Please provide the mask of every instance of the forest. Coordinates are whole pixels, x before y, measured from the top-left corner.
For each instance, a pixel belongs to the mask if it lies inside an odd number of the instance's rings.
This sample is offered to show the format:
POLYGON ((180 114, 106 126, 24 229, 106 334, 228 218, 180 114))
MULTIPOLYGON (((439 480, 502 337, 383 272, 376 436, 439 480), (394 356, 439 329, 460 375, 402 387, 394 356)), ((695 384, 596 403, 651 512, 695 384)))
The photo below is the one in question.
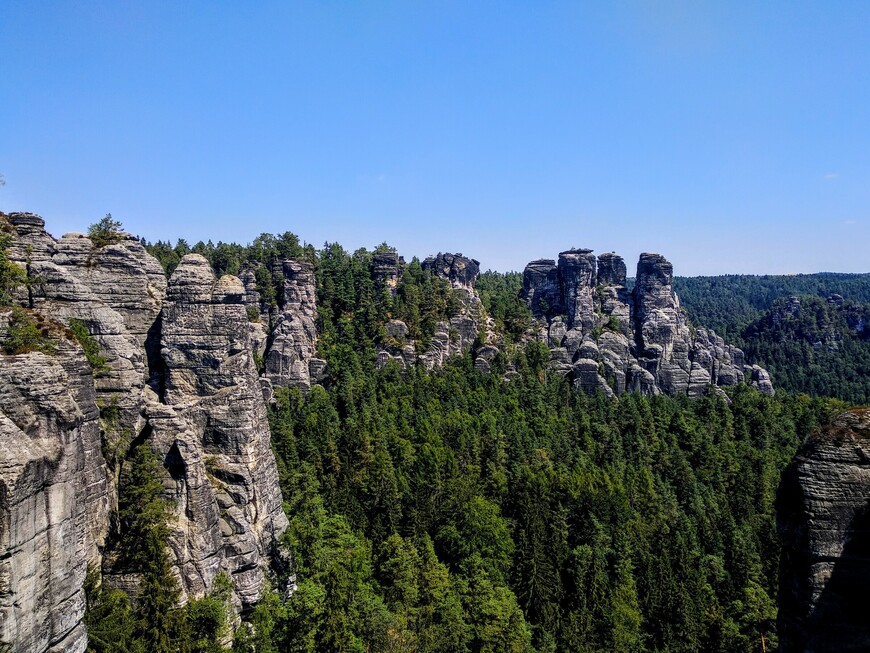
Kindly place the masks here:
POLYGON ((715 277, 674 278, 674 286, 688 315, 696 325, 712 327, 729 341, 743 349, 750 361, 767 367, 776 387, 792 392, 840 399, 861 405, 870 401, 870 275, 821 273, 812 275, 765 276, 734 275, 715 277))
MULTIPOLYGON (((742 385, 730 389, 727 401, 714 395, 695 400, 626 394, 617 400, 577 393, 562 375, 548 373, 549 350, 537 341, 506 349, 494 362, 494 374, 476 372, 470 356, 453 358, 442 370, 377 368, 374 353, 386 320, 399 314, 424 340, 434 322, 454 310, 450 288, 412 261, 405 269, 394 296, 376 293, 369 273, 370 251, 347 252, 333 243, 314 253, 289 237, 260 240, 259 248, 224 257, 217 248, 198 248, 227 271, 237 270, 246 255, 266 262, 283 247, 316 263, 321 354, 332 371, 330 382, 306 394, 281 388, 270 411, 270 427, 290 526, 284 539, 293 561, 266 597, 238 626, 230 644, 226 586, 220 582, 212 595, 179 609, 165 549, 166 527, 160 465, 145 443, 130 451, 122 480, 118 522, 129 570, 143 575, 143 589, 134 602, 125 593, 90 586, 88 618, 92 652, 173 651, 197 652, 370 651, 468 652, 535 651, 755 651, 775 648, 779 546, 774 508, 780 475, 807 434, 845 406, 841 401, 779 391, 773 399, 742 385), (508 383, 497 373, 510 363, 519 373, 508 383), (290 596, 277 590, 290 576, 297 586, 290 596)), ((531 319, 518 294, 522 276, 484 273, 476 284, 485 306, 509 341, 518 339, 531 319)), ((170 271, 176 251, 161 258, 170 271)))

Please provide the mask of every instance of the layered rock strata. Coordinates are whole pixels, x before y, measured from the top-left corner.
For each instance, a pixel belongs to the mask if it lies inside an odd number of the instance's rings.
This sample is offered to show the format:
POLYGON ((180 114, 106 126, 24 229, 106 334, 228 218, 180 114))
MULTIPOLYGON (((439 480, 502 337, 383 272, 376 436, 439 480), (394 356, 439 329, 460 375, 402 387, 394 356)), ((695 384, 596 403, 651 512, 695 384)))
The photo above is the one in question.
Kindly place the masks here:
POLYGON ((186 254, 171 277, 164 306, 160 345, 166 373, 162 401, 153 398, 145 407, 152 443, 163 459, 174 482, 173 495, 175 514, 171 544, 186 598, 203 596, 221 570, 229 572, 242 607, 250 607, 260 598, 277 541, 287 526, 270 439, 267 415, 251 347, 244 286, 237 277, 225 276, 216 281, 206 258, 196 254, 186 254))
MULTIPOLYGON (((177 268, 169 287, 158 262, 131 236, 120 233, 115 242, 98 248, 82 234, 68 234, 58 241, 46 233, 40 216, 18 213, 3 218, 13 240, 7 251, 11 260, 27 270, 30 283, 19 295, 20 304, 63 324, 79 319, 98 345, 106 364, 92 371, 77 344, 59 346, 56 355, 32 354, 4 358, 0 376, 0 411, 2 490, 0 494, 0 565, 0 641, 15 641, 15 651, 84 651, 82 584, 87 563, 102 564, 110 582, 135 588, 135 580, 113 570, 114 557, 104 551, 110 512, 117 506, 119 457, 131 441, 148 441, 160 455, 171 481, 166 490, 176 507, 170 546, 184 601, 206 594, 220 570, 230 573, 237 607, 248 608, 261 596, 280 535, 286 526, 262 393, 254 356, 245 285, 235 276, 215 280, 204 258, 190 254, 177 268)), ((313 337, 313 277, 286 263, 284 305, 308 318, 306 337, 313 337)), ((308 364, 313 347, 298 354, 308 364)))
POLYGON ((324 379, 326 363, 316 355, 318 336, 316 326, 317 313, 315 276, 313 267, 309 262, 286 259, 275 261, 271 266, 269 278, 275 286, 276 302, 274 306, 264 302, 258 290, 257 267, 247 268, 239 275, 245 287, 245 302, 253 316, 259 313, 259 319, 250 324, 253 350, 263 357, 263 379, 267 398, 274 386, 296 387, 306 391, 314 384, 324 379))
MULTIPOLYGON (((99 565, 99 549, 105 542, 110 511, 106 474, 91 370, 78 344, 70 341, 59 325, 50 325, 39 316, 35 317, 57 351, 50 355, 38 352, 9 355, 0 352, 0 639, 15 653, 69 652, 82 653, 87 646, 83 620, 85 605, 83 584, 88 565, 99 565)), ((0 312, 0 341, 6 337, 9 311, 0 312)))
POLYGON ((784 544, 781 563, 778 628, 781 652, 853 652, 870 650, 870 624, 866 612, 866 593, 870 583, 870 409, 855 409, 841 415, 809 438, 782 477, 777 506, 779 532, 784 544))
POLYGON ((638 263, 635 287, 631 292, 626 287, 626 265, 620 256, 607 252, 596 258, 589 249, 573 249, 560 253, 558 261, 543 259, 531 262, 524 270, 524 295, 534 315, 541 320, 540 336, 551 347, 552 367, 570 375, 579 389, 592 394, 599 390, 609 395, 633 391, 650 394, 701 396, 710 387, 733 385, 749 377, 751 383, 767 394, 774 393, 769 376, 761 367, 746 365, 742 351, 726 343, 712 331, 690 325, 672 288, 673 266, 659 254, 642 254, 638 263))

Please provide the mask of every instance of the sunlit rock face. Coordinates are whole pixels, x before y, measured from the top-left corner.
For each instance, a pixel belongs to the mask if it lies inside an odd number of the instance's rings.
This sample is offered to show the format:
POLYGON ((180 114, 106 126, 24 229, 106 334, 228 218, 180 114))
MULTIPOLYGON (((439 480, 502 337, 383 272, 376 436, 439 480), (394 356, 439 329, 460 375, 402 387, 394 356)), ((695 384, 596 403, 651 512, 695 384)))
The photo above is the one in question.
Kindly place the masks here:
POLYGON ((228 571, 242 607, 250 607, 261 597, 277 541, 287 526, 270 439, 266 409, 250 344, 249 323, 245 305, 245 288, 238 278, 230 275, 216 280, 206 259, 196 253, 185 255, 170 279, 164 306, 160 343, 165 375, 162 402, 154 394, 145 407, 152 444, 162 457, 174 483, 173 496, 175 515, 171 545, 185 594, 193 599, 208 591, 220 571, 228 571))
POLYGON ((808 439, 782 477, 777 506, 779 532, 783 543, 781 562, 778 626, 781 652, 786 653, 810 651, 819 652, 854 652, 870 650, 870 621, 867 617, 866 591, 870 585, 870 409, 855 409, 842 414, 829 425, 820 429, 808 439))
MULTIPOLYGON (((0 218, 12 239, 8 258, 26 270, 32 282, 15 299, 46 325, 59 342, 56 353, 0 354, 0 629, 0 641, 13 643, 13 651, 65 653, 85 650, 83 581, 88 564, 104 571, 104 581, 135 589, 135 582, 113 567, 114 556, 107 549, 111 513, 117 506, 121 452, 133 442, 148 442, 159 453, 167 475, 166 494, 175 507, 169 548, 184 602, 207 594, 221 570, 232 578, 236 608, 250 607, 266 589, 273 561, 285 558, 276 545, 286 527, 261 382, 258 376, 246 287, 236 276, 215 279, 206 260, 197 255, 186 256, 168 284, 160 266, 134 237, 120 233, 114 242, 99 248, 83 234, 68 234, 58 240, 46 233, 43 219, 33 214, 15 213, 0 218), (77 319, 98 345, 105 364, 93 370, 67 329, 77 319)), ((313 275, 297 264, 285 262, 283 306, 293 319, 309 319, 313 335, 314 296, 313 275)), ((7 325, 7 311, 0 313, 0 336, 7 325)))
POLYGON ((573 249, 560 253, 558 261, 542 259, 529 263, 524 272, 524 295, 532 312, 540 321, 539 338, 547 342, 552 351, 552 367, 572 377, 577 388, 589 393, 601 391, 609 395, 633 391, 650 394, 701 396, 711 387, 728 386, 747 380, 766 394, 774 394, 769 375, 761 367, 745 365, 743 351, 727 344, 711 330, 691 327, 672 288, 673 269, 671 263, 659 254, 644 253, 640 256, 633 291, 626 288, 626 266, 622 258, 613 253, 602 254, 596 258, 589 249, 573 249))
MULTIPOLYGON (((38 352, 10 355, 0 351, 0 640, 10 645, 14 653, 83 652, 87 644, 83 620, 85 605, 83 584, 88 565, 99 565, 101 547, 105 544, 110 510, 106 468, 102 452, 98 415, 91 369, 77 343, 70 340, 60 325, 41 322, 41 328, 49 332, 56 349, 51 355, 38 352)), ((0 340, 5 339, 10 311, 0 309, 0 340)))

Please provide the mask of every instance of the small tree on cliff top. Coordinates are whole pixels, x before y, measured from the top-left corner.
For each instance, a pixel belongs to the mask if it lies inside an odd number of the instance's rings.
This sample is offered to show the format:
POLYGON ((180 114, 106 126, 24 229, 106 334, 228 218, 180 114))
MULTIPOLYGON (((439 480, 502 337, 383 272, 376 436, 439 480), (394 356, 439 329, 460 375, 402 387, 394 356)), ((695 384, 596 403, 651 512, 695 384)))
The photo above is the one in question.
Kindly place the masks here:
POLYGON ((107 213, 100 221, 89 226, 88 233, 95 247, 100 248, 106 245, 118 242, 122 236, 122 222, 113 219, 111 213, 107 213))

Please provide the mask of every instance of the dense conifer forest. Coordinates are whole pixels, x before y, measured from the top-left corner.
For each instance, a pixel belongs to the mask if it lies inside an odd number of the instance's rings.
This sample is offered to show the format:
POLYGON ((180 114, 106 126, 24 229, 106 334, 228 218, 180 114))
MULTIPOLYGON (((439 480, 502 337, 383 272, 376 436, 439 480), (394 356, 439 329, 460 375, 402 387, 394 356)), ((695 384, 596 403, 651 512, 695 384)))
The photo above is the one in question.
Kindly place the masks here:
POLYGON ((821 273, 810 275, 765 276, 733 275, 718 277, 675 278, 674 286, 686 311, 695 324, 712 327, 729 341, 742 348, 751 361, 765 366, 770 372, 776 387, 792 392, 837 398, 859 404, 870 401, 870 275, 821 273))
MULTIPOLYGON (((122 483, 119 532, 129 541, 127 567, 144 575, 137 610, 123 593, 91 588, 88 617, 92 651, 354 651, 755 651, 775 648, 779 552, 774 509, 780 474, 806 435, 843 406, 839 402, 781 391, 772 399, 742 385, 729 390, 728 402, 715 395, 695 400, 625 395, 617 400, 575 392, 563 376, 547 372, 548 350, 541 342, 509 348, 496 359, 493 374, 476 372, 470 357, 457 357, 441 370, 376 368, 374 346, 387 319, 398 314, 424 339, 433 321, 451 312, 451 288, 421 270, 418 260, 407 265, 394 298, 374 291, 369 273, 370 251, 349 253, 332 244, 317 253, 288 237, 266 243, 264 262, 281 246, 316 263, 322 355, 333 372, 329 383, 306 394, 280 388, 269 417, 290 528, 284 538, 293 560, 271 592, 242 623, 230 645, 223 590, 181 609, 173 608, 175 590, 167 567, 159 466, 145 444, 132 452, 122 483), (509 361, 519 374, 508 383, 500 373, 509 361), (277 590, 291 575, 297 589, 289 596, 277 590)), ((518 296, 522 276, 484 273, 477 286, 485 306, 509 340, 518 338, 531 318, 518 296)), ((226 271, 237 271, 242 258, 221 258, 220 247, 200 249, 226 271)), ((174 248, 161 259, 171 271, 174 248)))

